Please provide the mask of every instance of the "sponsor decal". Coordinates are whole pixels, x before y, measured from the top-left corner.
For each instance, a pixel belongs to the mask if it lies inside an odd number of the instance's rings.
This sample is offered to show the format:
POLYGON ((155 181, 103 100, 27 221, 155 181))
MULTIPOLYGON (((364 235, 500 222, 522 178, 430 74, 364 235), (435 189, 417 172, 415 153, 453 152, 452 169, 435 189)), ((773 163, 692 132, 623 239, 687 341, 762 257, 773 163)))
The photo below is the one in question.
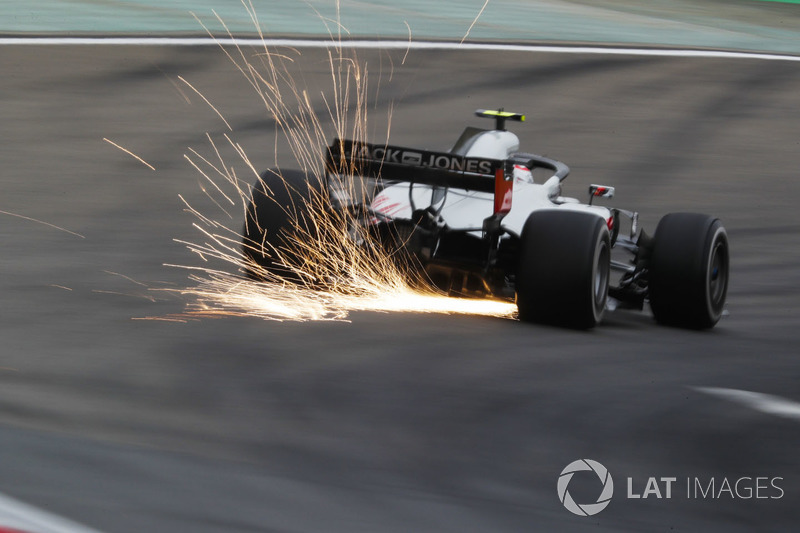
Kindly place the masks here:
POLYGON ((466 158, 462 156, 446 153, 421 151, 383 145, 359 144, 346 143, 344 155, 347 160, 360 159, 366 161, 370 161, 380 164, 392 164, 439 169, 449 171, 479 174, 494 175, 494 170, 502 162, 490 159, 474 158, 466 158))

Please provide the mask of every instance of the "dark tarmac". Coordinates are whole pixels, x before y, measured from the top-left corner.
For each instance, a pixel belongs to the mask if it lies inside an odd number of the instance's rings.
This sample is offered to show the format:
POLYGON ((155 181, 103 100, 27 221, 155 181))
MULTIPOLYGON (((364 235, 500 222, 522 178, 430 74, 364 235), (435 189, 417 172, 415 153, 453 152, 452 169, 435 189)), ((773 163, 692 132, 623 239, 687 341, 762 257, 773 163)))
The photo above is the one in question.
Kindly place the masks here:
MULTIPOLYGON (((199 97, 176 79, 181 75, 217 106, 258 168, 273 166, 274 125, 220 49, 136 47, 3 47, 0 56, 0 209, 58 225, 84 238, 16 217, 0 215, 0 368, 0 492, 106 532, 319 531, 788 531, 800 521, 799 422, 769 415, 696 391, 693 387, 720 387, 768 393, 799 402, 800 235, 798 162, 800 64, 777 61, 413 51, 402 66, 403 52, 359 52, 370 68, 372 139, 384 140, 389 105, 394 102, 390 139, 395 144, 447 150, 465 125, 482 125, 473 109, 500 106, 529 115, 528 122, 515 128, 525 149, 562 160, 573 168, 563 192, 583 199, 590 182, 616 186, 614 205, 638 210, 650 232, 667 211, 701 211, 719 216, 729 231, 732 253, 729 316, 709 333, 659 327, 646 314, 614 313, 595 331, 577 332, 483 317, 356 313, 345 323, 277 323, 248 318, 205 319, 183 323, 135 319, 181 313, 187 301, 173 293, 151 290, 187 287, 187 271, 163 265, 200 262, 172 239, 200 239, 177 195, 205 208, 200 175, 182 158, 190 146, 206 151, 206 131, 218 139, 228 129, 199 97), (626 478, 632 477, 639 493, 649 477, 691 478, 781 477, 782 499, 687 498, 685 486, 671 499, 626 499, 626 478), (610 469, 617 490, 609 508, 589 519, 570 515, 559 502, 555 484, 564 466, 579 458, 595 459, 610 469), (156 168, 154 172, 102 139, 128 147, 156 168)), ((289 67, 321 111, 330 76, 323 51, 306 51, 289 67)))

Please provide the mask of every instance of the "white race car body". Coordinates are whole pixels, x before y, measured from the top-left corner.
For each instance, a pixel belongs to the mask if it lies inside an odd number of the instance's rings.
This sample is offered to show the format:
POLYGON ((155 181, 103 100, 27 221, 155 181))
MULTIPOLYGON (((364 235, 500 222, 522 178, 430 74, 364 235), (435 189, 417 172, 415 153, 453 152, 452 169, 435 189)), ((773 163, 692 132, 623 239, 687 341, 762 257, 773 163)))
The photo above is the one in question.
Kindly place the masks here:
MULTIPOLYGON (((548 209, 562 209, 594 213, 610 224, 611 214, 608 208, 581 204, 577 199, 561 197, 560 179, 554 176, 541 183, 534 183, 532 170, 516 164, 513 170, 513 183, 511 209, 502 220, 502 228, 516 235, 520 235, 524 224, 533 211, 548 209)), ((482 231, 482 221, 493 214, 495 196, 491 193, 454 189, 448 189, 437 205, 442 221, 450 228, 464 229, 473 227, 476 232, 482 231)), ((371 207, 377 213, 393 219, 411 219, 415 209, 425 208, 437 203, 435 195, 436 187, 401 182, 388 186, 374 198, 371 207)), ((468 149, 462 155, 468 158, 485 158, 506 160, 519 151, 519 141, 516 135, 507 131, 490 130, 476 133, 468 149)))
MULTIPOLYGON (((652 238, 639 228, 637 212, 591 204, 594 199, 613 197, 614 187, 590 185, 588 204, 561 195, 561 184, 570 172, 566 164, 543 156, 519 151, 519 138, 504 128, 506 120, 525 121, 522 114, 479 109, 475 115, 496 120, 494 130, 467 127, 451 150, 442 152, 335 138, 327 150, 325 165, 328 182, 335 209, 346 209, 363 231, 352 233, 363 246, 384 248, 389 257, 402 259, 409 272, 409 280, 418 279, 450 295, 510 299, 516 301, 521 320, 587 328, 599 323, 606 309, 641 309, 648 301, 656 318, 663 323, 698 328, 712 328, 722 315, 726 297, 729 259, 726 233, 719 220, 704 214, 674 213, 664 216, 652 238), (370 202, 356 201, 330 183, 342 183, 342 177, 353 176, 375 180, 378 192, 370 202), (626 262, 611 259, 612 248, 630 254, 626 262), (620 233, 620 219, 630 220, 629 232, 620 233), (542 168, 553 172, 535 180, 542 168), (620 275, 611 285, 612 270, 620 275)), ((270 237, 255 233, 246 243, 270 237)))

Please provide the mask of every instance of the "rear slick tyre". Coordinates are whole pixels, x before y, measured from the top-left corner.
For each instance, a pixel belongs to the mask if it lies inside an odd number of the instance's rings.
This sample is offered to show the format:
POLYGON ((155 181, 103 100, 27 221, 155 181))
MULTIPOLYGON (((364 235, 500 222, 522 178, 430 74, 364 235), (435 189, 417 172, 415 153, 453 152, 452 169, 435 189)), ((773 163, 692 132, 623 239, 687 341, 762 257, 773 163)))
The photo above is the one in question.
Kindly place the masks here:
POLYGON ((292 246, 287 246, 292 240, 309 235, 313 227, 309 213, 311 204, 319 187, 312 184, 304 172, 297 170, 270 169, 265 172, 253 186, 251 200, 247 208, 245 224, 243 229, 242 250, 246 265, 245 272, 250 279, 262 281, 273 275, 285 281, 301 281, 296 269, 289 266, 299 264, 299 258, 292 251, 292 246))
POLYGON ((716 325, 723 313, 727 292, 729 276, 729 251, 726 231, 718 219, 704 214, 686 213, 672 213, 663 217, 657 227, 653 240, 649 271, 649 293, 650 305, 656 320, 661 324, 696 329, 709 329, 716 325))
POLYGON ((610 238, 606 223, 600 216, 586 212, 548 210, 531 213, 524 226, 521 237, 520 257, 516 278, 516 299, 520 320, 580 329, 592 328, 602 320, 607 301, 610 267, 610 238))

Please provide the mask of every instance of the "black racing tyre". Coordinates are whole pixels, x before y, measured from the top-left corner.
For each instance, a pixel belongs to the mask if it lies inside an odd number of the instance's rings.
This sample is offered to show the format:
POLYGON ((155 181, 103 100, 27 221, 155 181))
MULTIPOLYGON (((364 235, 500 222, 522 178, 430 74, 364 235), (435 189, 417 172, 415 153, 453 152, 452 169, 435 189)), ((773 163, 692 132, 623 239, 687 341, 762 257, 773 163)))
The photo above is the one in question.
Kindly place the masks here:
POLYGON ((265 172, 253 186, 251 200, 246 211, 243 233, 242 250, 245 260, 250 259, 259 267, 245 266, 246 274, 252 279, 263 280, 266 274, 273 274, 289 281, 300 281, 296 271, 288 267, 284 263, 297 264, 297 259, 291 252, 291 245, 287 249, 287 244, 291 239, 306 235, 314 229, 308 214, 310 202, 319 189, 319 185, 310 182, 306 174, 298 170, 288 170, 270 169, 265 172))
POLYGON ((649 266, 649 295, 650 305, 657 321, 664 324, 697 329, 707 329, 713 327, 722 315, 726 299, 729 276, 729 249, 726 231, 718 219, 704 214, 686 213, 672 213, 663 217, 657 227, 653 240, 649 266))
POLYGON ((592 328, 599 323, 605 310, 608 292, 610 268, 610 238, 606 222, 600 216, 585 212, 548 210, 531 213, 524 226, 521 237, 519 262, 516 277, 516 300, 520 320, 583 329, 592 328))

